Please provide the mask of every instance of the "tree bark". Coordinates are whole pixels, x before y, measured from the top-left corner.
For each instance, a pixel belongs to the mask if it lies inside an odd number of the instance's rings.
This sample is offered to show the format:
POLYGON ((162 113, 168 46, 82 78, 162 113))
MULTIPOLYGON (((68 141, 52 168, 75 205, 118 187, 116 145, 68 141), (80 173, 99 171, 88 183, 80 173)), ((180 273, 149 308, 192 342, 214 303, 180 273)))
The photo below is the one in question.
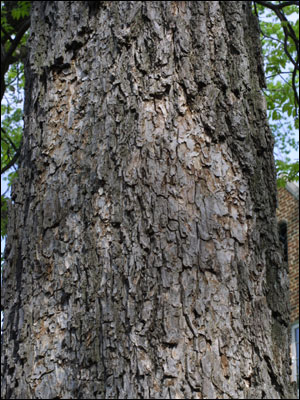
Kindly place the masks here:
POLYGON ((251 13, 250 1, 37 1, 32 4, 30 52, 26 68, 27 77, 24 140, 18 178, 13 188, 3 275, 4 322, 3 327, 3 393, 5 398, 95 398, 179 398, 287 398, 294 396, 290 381, 288 279, 279 244, 275 214, 276 191, 272 136, 266 120, 265 104, 261 92, 264 80, 257 20, 251 13))

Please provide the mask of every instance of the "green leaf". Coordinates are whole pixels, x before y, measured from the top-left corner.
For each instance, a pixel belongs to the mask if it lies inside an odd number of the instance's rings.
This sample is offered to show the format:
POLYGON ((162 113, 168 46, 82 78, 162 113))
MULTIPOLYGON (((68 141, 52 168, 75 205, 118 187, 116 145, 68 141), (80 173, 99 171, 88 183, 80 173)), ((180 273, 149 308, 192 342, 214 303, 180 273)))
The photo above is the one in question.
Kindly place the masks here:
POLYGON ((287 182, 298 182, 299 180, 299 160, 293 163, 291 163, 288 161, 276 160, 277 182, 277 186, 279 187, 283 187, 285 186, 287 182))
POLYGON ((27 1, 18 1, 16 7, 12 9, 11 13, 13 18, 17 20, 18 20, 27 16, 30 14, 31 2, 27 1))

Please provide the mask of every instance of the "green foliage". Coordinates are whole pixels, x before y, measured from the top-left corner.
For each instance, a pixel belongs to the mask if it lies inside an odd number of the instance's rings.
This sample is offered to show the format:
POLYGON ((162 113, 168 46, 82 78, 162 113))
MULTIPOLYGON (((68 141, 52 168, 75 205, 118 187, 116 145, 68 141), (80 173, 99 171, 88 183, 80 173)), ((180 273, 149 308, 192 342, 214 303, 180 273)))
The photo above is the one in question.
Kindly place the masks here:
POLYGON ((24 81, 24 67, 22 63, 16 63, 11 66, 5 78, 6 92, 4 100, 1 105, 1 171, 6 166, 13 157, 20 145, 22 137, 23 113, 22 109, 24 81))
MULTIPOLYGON (((299 129, 299 114, 296 91, 299 93, 299 71, 298 50, 295 41, 287 33, 291 27, 298 41, 299 39, 299 7, 295 5, 285 6, 282 12, 287 20, 281 21, 275 11, 258 4, 255 7, 259 17, 260 21, 261 34, 265 64, 265 71, 267 82, 267 88, 265 92, 268 113, 269 123, 275 138, 275 153, 278 182, 278 186, 283 186, 289 181, 299 181, 299 160, 293 163, 289 160, 288 155, 292 149, 297 151, 299 144, 296 138, 296 133, 299 129), (294 66, 298 64, 298 69, 294 66)), ((271 3, 276 6, 284 2, 274 1, 265 3, 271 3)))
POLYGON ((18 20, 21 18, 23 18, 29 15, 31 7, 31 2, 29 1, 17 1, 17 3, 16 7, 12 9, 12 17, 17 20, 18 20))
MULTIPOLYGON (((23 126, 23 102, 25 81, 24 74, 24 66, 23 62, 26 52, 27 30, 29 26, 29 18, 31 2, 27 1, 1 1, 1 171, 2 179, 7 181, 9 189, 17 173, 17 163, 19 151, 21 145, 23 126), (4 179, 2 173, 5 172, 4 179)), ((9 197, 8 190, 1 196, 1 238, 6 237, 7 221, 7 202, 9 197)))
POLYGON ((276 160, 276 168, 278 176, 277 182, 277 186, 280 187, 285 187, 287 182, 298 181, 299 181, 299 160, 298 162, 290 163, 288 158, 288 161, 276 160))

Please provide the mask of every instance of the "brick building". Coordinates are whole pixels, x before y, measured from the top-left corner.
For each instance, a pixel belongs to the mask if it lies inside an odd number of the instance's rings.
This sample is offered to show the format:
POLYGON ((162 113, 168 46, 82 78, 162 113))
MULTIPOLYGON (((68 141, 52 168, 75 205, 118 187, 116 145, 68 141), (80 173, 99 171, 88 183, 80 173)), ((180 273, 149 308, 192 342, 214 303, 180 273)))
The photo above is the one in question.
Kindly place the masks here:
POLYGON ((289 266, 290 288, 291 316, 292 351, 293 363, 293 380, 297 380, 299 391, 299 186, 293 183, 288 183, 286 187, 278 189, 278 203, 277 216, 280 239, 284 246, 285 258, 289 266))

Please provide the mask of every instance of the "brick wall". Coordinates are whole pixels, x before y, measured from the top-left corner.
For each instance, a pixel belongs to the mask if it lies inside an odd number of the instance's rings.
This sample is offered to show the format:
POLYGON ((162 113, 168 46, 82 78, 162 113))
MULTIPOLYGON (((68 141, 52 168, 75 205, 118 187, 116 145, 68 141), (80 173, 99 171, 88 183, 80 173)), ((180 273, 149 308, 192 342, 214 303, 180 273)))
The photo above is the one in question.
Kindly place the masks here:
POLYGON ((278 191, 278 201, 279 205, 277 211, 277 218, 278 222, 283 221, 287 221, 288 254, 288 258, 290 282, 291 317, 291 324, 299 320, 299 189, 295 184, 289 183, 286 188, 280 188, 278 191))

